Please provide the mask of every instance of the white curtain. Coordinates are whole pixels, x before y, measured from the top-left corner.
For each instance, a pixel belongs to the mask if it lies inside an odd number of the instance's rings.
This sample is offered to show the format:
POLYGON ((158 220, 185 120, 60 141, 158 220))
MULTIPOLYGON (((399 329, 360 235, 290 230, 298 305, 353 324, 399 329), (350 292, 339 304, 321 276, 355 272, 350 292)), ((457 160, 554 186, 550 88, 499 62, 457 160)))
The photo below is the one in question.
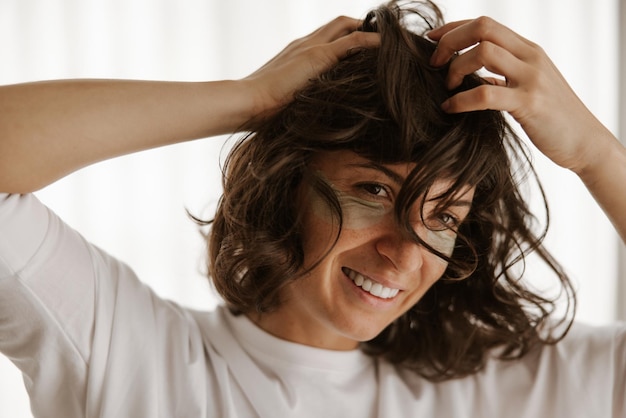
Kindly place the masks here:
MULTIPOLYGON (((295 37, 300 37, 339 14, 362 17, 378 0, 182 0, 0 0, 0 84, 59 78, 135 78, 177 80, 200 80, 242 77, 254 70, 295 37)), ((195 225, 186 217, 186 208, 196 215, 209 217, 219 195, 219 162, 225 138, 215 138, 124 157, 92 166, 66 178, 38 193, 39 197, 90 240, 128 263, 161 295, 194 308, 211 308, 218 302, 204 277, 204 245, 195 225)), ((590 109, 615 133, 618 125, 617 62, 618 43, 617 0, 590 2, 583 0, 531 0, 512 2, 493 0, 440 0, 448 20, 490 15, 543 46, 590 109)), ((607 220, 574 175, 551 165, 535 153, 552 209, 552 227, 546 243, 571 273, 580 291, 579 320, 598 324, 615 321, 618 267, 618 240, 607 220)), ((20 374, 5 357, 0 356, 0 417, 31 417, 20 374)), ((527 273, 538 286, 544 286, 545 268, 532 264, 527 273)))

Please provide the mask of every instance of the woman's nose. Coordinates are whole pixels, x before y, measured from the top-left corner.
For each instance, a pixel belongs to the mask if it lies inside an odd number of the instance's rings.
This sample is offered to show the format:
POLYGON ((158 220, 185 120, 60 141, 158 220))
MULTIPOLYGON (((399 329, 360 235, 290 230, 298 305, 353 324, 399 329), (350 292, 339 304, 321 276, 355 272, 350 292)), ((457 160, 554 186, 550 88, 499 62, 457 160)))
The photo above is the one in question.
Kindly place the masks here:
POLYGON ((379 254, 390 262, 397 271, 403 273, 411 273, 417 271, 422 267, 425 248, 416 242, 396 225, 389 225, 381 234, 378 238, 376 244, 376 248, 379 254))

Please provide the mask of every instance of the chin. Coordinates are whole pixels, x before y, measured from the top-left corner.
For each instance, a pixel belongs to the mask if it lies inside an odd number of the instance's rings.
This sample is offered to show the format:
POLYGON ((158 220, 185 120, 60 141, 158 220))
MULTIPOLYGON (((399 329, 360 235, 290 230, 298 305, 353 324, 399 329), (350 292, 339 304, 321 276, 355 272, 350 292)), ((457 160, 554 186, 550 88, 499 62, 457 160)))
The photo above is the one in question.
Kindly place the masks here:
POLYGON ((369 341, 375 338, 385 329, 387 325, 380 327, 373 327, 369 323, 368 326, 358 329, 353 329, 343 333, 348 338, 358 343, 361 343, 369 341))

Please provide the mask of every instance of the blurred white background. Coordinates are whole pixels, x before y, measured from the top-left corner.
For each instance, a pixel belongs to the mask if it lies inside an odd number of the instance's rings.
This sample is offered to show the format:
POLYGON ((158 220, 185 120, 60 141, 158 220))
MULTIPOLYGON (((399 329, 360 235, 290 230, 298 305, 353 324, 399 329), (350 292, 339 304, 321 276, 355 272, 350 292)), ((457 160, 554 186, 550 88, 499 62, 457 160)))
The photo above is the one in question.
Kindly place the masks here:
MULTIPOLYGON (((0 0, 0 84, 59 78, 118 78, 192 81, 242 77, 253 71, 295 38, 304 35, 339 14, 361 17, 380 1, 373 0, 107 0, 0 0)), ((146 152, 101 163, 74 174, 37 193, 41 199, 90 240, 128 263, 162 296, 195 308, 212 308, 218 302, 204 276, 204 245, 196 227, 185 214, 186 209, 199 216, 209 217, 220 193, 219 161, 225 138, 215 138, 146 152)), ((440 0, 448 21, 488 14, 543 46, 590 109, 615 133, 618 128, 618 0, 590 2, 583 0, 440 0)), ((546 244, 574 277, 580 296, 578 320, 600 325, 615 320, 618 305, 618 239, 607 220, 574 175, 549 164, 541 155, 534 155, 552 207, 552 226, 546 244)), ((0 356, 0 417, 31 417, 20 373, 5 357, 0 356)), ((546 270, 533 264, 526 274, 541 287, 546 270)))

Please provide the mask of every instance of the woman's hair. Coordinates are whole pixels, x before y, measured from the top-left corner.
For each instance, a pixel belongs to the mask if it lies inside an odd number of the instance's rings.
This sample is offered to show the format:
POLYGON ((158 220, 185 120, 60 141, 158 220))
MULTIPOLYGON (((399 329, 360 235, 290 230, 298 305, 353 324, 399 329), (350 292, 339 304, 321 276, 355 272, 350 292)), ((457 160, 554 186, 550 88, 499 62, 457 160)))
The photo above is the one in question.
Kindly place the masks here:
POLYGON ((341 210, 334 192, 309 169, 310 160, 319 152, 348 149, 377 163, 416 163, 395 200, 395 219, 415 241, 448 262, 447 270, 419 302, 370 341, 362 343, 363 351, 412 369, 431 380, 440 380, 470 374, 483 368, 487 354, 497 348, 499 358, 514 359, 523 356, 539 343, 558 341, 552 335, 559 324, 570 325, 569 314, 575 308, 573 289, 566 275, 541 244, 546 228, 535 234, 535 219, 520 194, 519 184, 524 177, 537 178, 523 143, 512 131, 501 112, 490 110, 448 115, 441 110, 441 103, 453 94, 487 83, 476 75, 466 76, 460 88, 449 92, 445 83, 447 68, 433 68, 428 64, 436 45, 423 36, 427 29, 443 24, 440 10, 430 2, 390 2, 368 13, 359 30, 380 32, 381 47, 354 51, 329 71, 310 81, 280 112, 256 126, 235 144, 224 165, 223 193, 209 235, 209 268, 212 281, 230 309, 238 313, 271 311, 280 305, 281 289, 316 266, 303 266, 301 222, 296 193, 304 181, 320 192, 341 221, 341 210), (439 208, 445 208, 466 185, 476 186, 471 211, 458 230, 457 245, 449 258, 418 238, 409 221, 410 208, 442 177, 455 179, 451 189, 437 197, 439 208), (557 303, 531 290, 520 281, 526 254, 534 252, 556 273, 567 300, 567 312, 558 323, 549 319, 557 303))

